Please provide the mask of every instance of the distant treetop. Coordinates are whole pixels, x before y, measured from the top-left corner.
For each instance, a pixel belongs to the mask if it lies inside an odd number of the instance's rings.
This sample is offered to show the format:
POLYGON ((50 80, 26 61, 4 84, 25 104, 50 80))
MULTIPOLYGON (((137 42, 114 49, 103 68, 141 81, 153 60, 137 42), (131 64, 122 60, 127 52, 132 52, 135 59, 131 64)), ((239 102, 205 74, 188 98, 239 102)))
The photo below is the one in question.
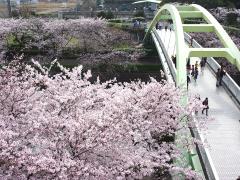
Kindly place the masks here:
POLYGON ((207 8, 215 8, 221 6, 225 6, 230 8, 237 7, 235 8, 240 8, 240 1, 238 0, 214 0, 208 1, 210 0, 162 0, 166 3, 172 2, 187 3, 193 3, 201 5, 207 8))

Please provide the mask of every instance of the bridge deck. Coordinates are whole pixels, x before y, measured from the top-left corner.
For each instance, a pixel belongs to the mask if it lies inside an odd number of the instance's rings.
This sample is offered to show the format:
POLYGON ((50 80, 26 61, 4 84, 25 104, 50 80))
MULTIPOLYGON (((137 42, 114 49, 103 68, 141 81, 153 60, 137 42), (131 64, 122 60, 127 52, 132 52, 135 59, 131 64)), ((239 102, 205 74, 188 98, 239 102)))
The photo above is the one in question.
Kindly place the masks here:
MULTIPOLYGON (((240 111, 230 97, 223 87, 216 88, 216 79, 208 66, 207 65, 202 74, 200 70, 200 72, 196 84, 192 78, 189 88, 190 93, 195 93, 200 94, 201 99, 204 100, 207 96, 209 100, 209 116, 215 119, 208 122, 207 123, 208 128, 206 138, 210 147, 210 154, 212 158, 214 165, 221 180, 235 180, 240 174, 240 111)), ((165 45, 170 57, 173 55, 174 49, 175 39, 174 32, 167 31, 163 30, 159 31, 158 29, 158 34, 161 38, 165 45)), ((195 65, 195 61, 201 62, 199 58, 191 58, 191 63, 195 65)))

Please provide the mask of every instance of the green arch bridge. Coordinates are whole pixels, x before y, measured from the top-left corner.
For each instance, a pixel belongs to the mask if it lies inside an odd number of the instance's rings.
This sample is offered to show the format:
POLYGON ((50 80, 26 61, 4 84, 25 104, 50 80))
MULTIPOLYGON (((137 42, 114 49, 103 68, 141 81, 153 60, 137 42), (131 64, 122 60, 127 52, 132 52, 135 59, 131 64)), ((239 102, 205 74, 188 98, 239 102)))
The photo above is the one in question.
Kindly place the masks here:
MULTIPOLYGON (((203 57, 208 58, 207 63, 207 67, 204 71, 204 74, 199 75, 199 79, 195 84, 191 82, 190 89, 190 93, 198 93, 203 98, 208 97, 209 99, 211 116, 215 119, 214 122, 208 122, 210 135, 205 136, 213 150, 202 147, 197 147, 188 153, 189 159, 189 164, 196 170, 203 174, 203 179, 236 179, 240 174, 240 118, 240 87, 233 81, 228 74, 223 80, 224 88, 215 86, 216 82, 216 70, 221 66, 212 58, 217 57, 222 57, 235 66, 240 72, 240 51, 227 33, 217 20, 204 8, 196 4, 180 6, 170 4, 166 4, 159 9, 149 27, 145 38, 151 34, 157 49, 164 68, 165 74, 169 75, 176 84, 176 85, 184 90, 187 88, 187 75, 186 64, 189 57, 192 62, 199 61, 203 57), (215 33, 222 44, 222 48, 203 48, 194 40, 190 37, 188 33, 195 33, 197 32, 205 32, 215 33), (156 24, 162 21, 168 21, 171 20, 171 30, 168 30, 170 25, 165 25, 166 28, 158 29, 155 28, 156 24), (176 69, 172 61, 171 56, 176 54, 176 69), (185 24, 186 19, 196 23, 185 24), (199 24, 199 19, 203 20, 204 23, 199 24)), ((199 139, 203 140, 203 135, 197 130, 191 130, 192 135, 199 139)), ((140 2, 160 3, 160 1, 145 0, 140 2)))

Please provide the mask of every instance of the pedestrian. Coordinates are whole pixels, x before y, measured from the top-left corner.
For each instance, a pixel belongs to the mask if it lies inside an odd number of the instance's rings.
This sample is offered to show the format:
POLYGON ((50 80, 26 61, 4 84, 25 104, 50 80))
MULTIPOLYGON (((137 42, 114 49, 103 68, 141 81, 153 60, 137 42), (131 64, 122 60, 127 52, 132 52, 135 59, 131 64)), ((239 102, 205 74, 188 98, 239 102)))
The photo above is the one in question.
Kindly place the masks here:
POLYGON ((191 72, 192 77, 194 77, 195 72, 194 65, 192 65, 191 72))
POLYGON ((191 75, 191 66, 187 66, 187 75, 191 75))
POLYGON ((204 69, 206 64, 206 58, 205 57, 201 59, 200 64, 201 68, 201 72, 203 72, 204 69))
POLYGON ((203 58, 204 66, 204 68, 207 62, 207 58, 205 57, 203 58))
POLYGON ((176 56, 172 56, 172 60, 176 68, 176 56))
POLYGON ((191 67, 190 60, 190 58, 187 58, 187 67, 191 67))
POLYGON ((139 29, 141 26, 141 21, 139 19, 138 24, 139 29))
POLYGON ((137 28, 137 23, 138 25, 137 20, 135 20, 133 26, 135 28, 137 28))
POLYGON ((193 37, 191 37, 190 42, 190 47, 193 47, 193 37))
POLYGON ((195 68, 198 68, 199 66, 199 64, 197 60, 195 63, 195 68))
POLYGON ((198 69, 199 68, 195 67, 194 78, 195 82, 196 82, 199 72, 198 73, 198 69))
POLYGON ((191 83, 191 80, 188 74, 187 77, 187 89, 188 91, 189 83, 191 83))
POLYGON ((220 74, 221 72, 219 67, 216 74, 216 75, 217 80, 216 85, 218 88, 220 81, 220 74))
POLYGON ((204 107, 202 111, 202 113, 203 115, 205 110, 206 112, 206 116, 208 116, 208 111, 209 107, 208 102, 208 98, 207 98, 203 101, 202 105, 203 103, 204 107))
POLYGON ((162 25, 160 21, 158 24, 159 31, 160 30, 162 29, 162 25))
POLYGON ((165 26, 165 30, 166 32, 168 28, 166 24, 165 26))
POLYGON ((226 74, 226 73, 223 66, 222 65, 220 72, 219 86, 222 86, 222 82, 223 76, 227 75, 226 74))
POLYGON ((187 58, 187 66, 186 64, 187 71, 187 75, 191 75, 190 74, 191 69, 190 58, 187 58))
POLYGON ((158 30, 159 24, 157 21, 155 28, 157 29, 155 30, 158 30))

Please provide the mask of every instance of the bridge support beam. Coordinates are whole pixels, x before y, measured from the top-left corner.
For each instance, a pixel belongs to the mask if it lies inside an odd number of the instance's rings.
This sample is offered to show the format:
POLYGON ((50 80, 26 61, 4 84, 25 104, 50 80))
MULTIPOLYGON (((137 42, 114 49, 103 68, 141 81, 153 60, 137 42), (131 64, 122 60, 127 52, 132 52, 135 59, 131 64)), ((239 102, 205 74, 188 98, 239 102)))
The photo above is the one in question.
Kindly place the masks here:
POLYGON ((214 32, 215 30, 214 26, 211 24, 183 24, 183 28, 184 32, 214 32))

